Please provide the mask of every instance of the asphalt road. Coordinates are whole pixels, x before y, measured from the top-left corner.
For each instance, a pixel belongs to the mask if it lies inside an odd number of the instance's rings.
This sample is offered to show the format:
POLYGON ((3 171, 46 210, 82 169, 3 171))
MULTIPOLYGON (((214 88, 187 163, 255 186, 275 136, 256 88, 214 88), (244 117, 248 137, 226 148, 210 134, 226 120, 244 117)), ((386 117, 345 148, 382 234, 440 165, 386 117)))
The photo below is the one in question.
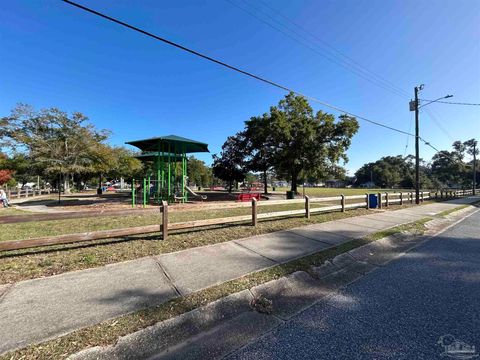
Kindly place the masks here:
POLYGON ((344 289, 340 294, 328 298, 288 321, 272 332, 230 355, 228 359, 446 359, 475 359, 480 353, 480 210, 440 235, 422 244, 404 256, 371 273, 344 289))

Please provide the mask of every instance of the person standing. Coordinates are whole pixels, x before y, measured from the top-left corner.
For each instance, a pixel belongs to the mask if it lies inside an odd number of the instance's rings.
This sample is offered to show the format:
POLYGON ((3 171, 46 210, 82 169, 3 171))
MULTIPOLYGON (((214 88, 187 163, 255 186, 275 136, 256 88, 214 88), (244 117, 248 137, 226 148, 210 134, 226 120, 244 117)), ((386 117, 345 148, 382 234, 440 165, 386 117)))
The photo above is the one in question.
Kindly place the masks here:
POLYGON ((5 208, 9 207, 9 204, 6 192, 2 189, 0 189, 0 200, 3 204, 4 209, 5 208))

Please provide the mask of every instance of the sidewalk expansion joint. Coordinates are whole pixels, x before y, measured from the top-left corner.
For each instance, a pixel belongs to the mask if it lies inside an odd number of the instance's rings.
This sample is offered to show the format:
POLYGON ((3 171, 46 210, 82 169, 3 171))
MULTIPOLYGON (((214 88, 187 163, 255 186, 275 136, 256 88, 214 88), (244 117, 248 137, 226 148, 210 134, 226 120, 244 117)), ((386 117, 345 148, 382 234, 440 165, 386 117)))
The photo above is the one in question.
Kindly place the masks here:
POLYGON ((232 242, 244 249, 256 254, 266 259, 275 263, 276 264, 280 264, 280 262, 266 256, 256 251, 249 248, 238 242, 236 241, 238 240, 233 240, 232 242))
POLYGON ((6 296, 10 293, 13 288, 15 284, 13 282, 12 284, 8 284, 2 285, 0 287, 4 287, 4 288, 3 292, 0 292, 0 304, 6 296))
MULTIPOLYGON (((296 233, 293 229, 291 231, 287 230, 287 231, 292 233, 296 236, 298 236, 311 240, 327 245, 331 245, 329 246, 331 247, 335 246, 335 244, 330 242, 320 240, 304 235, 296 233)), ((347 237, 346 237, 344 238, 351 239, 347 237)), ((319 231, 323 231, 325 230, 321 230, 319 231)), ((327 249, 326 247, 325 249, 327 249)))
POLYGON ((170 285, 177 294, 179 296, 184 296, 177 287, 174 283, 167 271, 164 268, 159 260, 154 257, 151 257, 159 268, 162 273, 163 273, 170 285))

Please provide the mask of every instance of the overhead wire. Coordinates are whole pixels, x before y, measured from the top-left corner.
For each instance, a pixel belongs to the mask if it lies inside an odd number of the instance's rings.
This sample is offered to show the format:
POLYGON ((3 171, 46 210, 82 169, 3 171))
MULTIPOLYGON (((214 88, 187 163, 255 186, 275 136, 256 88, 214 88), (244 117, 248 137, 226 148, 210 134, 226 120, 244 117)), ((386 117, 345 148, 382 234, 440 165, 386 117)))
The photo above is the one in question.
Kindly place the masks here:
MULTIPOLYGON (((389 85, 382 84, 382 83, 375 79, 370 78, 362 69, 356 69, 343 60, 338 60, 331 56, 324 53, 317 48, 315 43, 304 38, 299 32, 288 27, 267 13, 260 10, 264 15, 289 31, 295 34, 294 35, 278 27, 258 16, 254 13, 231 0, 226 0, 227 2, 248 14, 249 15, 273 29, 281 33, 292 40, 331 62, 351 72, 359 77, 400 97, 405 98, 409 98, 405 93, 394 88, 389 85)), ((249 5, 245 0, 240 0, 248 6, 249 5)))
POLYGON ((426 112, 429 117, 442 133, 447 137, 453 142, 454 140, 451 134, 445 129, 441 123, 437 118, 434 113, 433 107, 432 109, 427 108, 421 109, 426 112))
MULTIPOLYGON (((301 92, 275 82, 249 72, 199 52, 191 49, 172 41, 117 19, 69 0, 60 0, 66 3, 82 10, 100 17, 117 24, 162 42, 219 65, 247 76, 285 91, 291 92, 304 97, 312 101, 341 113, 346 114, 375 125, 403 134, 410 136, 416 136, 413 134, 370 119, 330 104, 311 96, 305 94, 301 92)), ((423 138, 419 137, 422 142, 438 151, 436 148, 423 138)))
POLYGON ((314 39, 338 55, 342 58, 347 59, 345 61, 351 65, 359 68, 363 71, 375 77, 389 85, 393 88, 397 90, 401 93, 408 97, 410 96, 408 92, 394 84, 390 81, 382 76, 372 71, 366 67, 361 64, 351 57, 345 54, 318 36, 290 18, 284 15, 284 14, 268 4, 264 0, 259 0, 260 3, 283 19, 314 39))
MULTIPOLYGON (((406 140, 406 144, 404 152, 404 157, 406 156, 407 150, 408 149, 410 136, 407 135, 406 140)), ((410 115, 409 128, 408 132, 410 133, 412 125, 413 125, 413 112, 411 112, 410 115)))

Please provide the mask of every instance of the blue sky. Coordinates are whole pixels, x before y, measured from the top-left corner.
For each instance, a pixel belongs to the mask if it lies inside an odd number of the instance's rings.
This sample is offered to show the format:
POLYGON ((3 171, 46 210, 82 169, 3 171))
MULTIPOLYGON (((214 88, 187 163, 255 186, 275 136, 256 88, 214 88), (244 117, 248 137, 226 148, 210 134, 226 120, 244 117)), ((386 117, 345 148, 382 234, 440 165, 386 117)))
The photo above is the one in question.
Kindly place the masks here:
MULTIPOLYGON (((82 111, 98 127, 113 130, 111 143, 122 144, 126 141, 161 135, 176 134, 209 143, 212 154, 218 152, 226 137, 242 129, 244 120, 267 111, 284 96, 284 92, 88 14, 58 1, 24 1, 3 2, 0 14, 0 116, 7 115, 17 102, 28 103, 38 108, 55 106, 68 111, 82 111)), ((453 93, 452 101, 480 102, 480 2, 476 0, 412 0, 392 1, 376 0, 282 1, 263 0, 268 5, 301 25, 315 36, 412 95, 414 86, 424 82, 423 98, 434 98, 453 93)), ((406 131, 413 131, 412 114, 408 110, 408 100, 381 88, 320 56, 327 49, 318 43, 309 43, 316 51, 304 46, 238 8, 243 7, 265 21, 274 22, 260 12, 269 10, 259 1, 245 0, 187 1, 77 0, 83 4, 197 50, 355 113, 406 131)), ((433 104, 428 107, 430 114, 421 112, 421 135, 438 148, 448 148, 454 139, 480 138, 480 107, 433 104)), ((348 152, 350 162, 346 165, 351 171, 382 156, 404 154, 408 137, 361 121, 361 127, 348 152)), ((432 149, 422 146, 422 156, 429 160, 434 153, 432 149)), ((285 24, 286 20, 270 11, 270 16, 285 24)), ((199 154, 199 158, 211 163, 211 155, 199 154)), ((410 139, 406 154, 413 153, 413 139, 410 139)), ((312 103, 315 110, 333 111, 312 103)), ((309 36, 303 34, 301 42, 309 36)))

